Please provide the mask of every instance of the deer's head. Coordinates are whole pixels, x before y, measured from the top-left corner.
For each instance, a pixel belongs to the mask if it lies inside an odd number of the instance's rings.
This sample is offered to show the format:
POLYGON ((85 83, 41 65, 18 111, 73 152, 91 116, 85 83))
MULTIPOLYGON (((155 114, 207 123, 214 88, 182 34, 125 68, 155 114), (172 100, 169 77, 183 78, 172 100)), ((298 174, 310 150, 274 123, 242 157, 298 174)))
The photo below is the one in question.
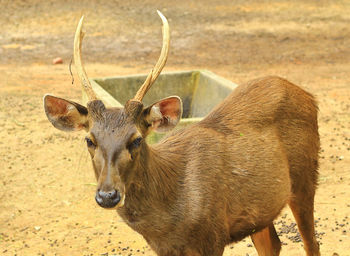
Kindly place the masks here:
POLYGON ((80 21, 77 28, 74 41, 74 61, 81 83, 89 98, 87 107, 65 99, 45 94, 44 101, 44 106, 47 117, 54 127, 64 131, 72 131, 83 130, 87 131, 86 140, 86 145, 91 157, 96 178, 98 182, 96 194, 96 201, 101 207, 108 208, 122 207, 124 203, 127 183, 133 177, 134 171, 140 163, 140 158, 145 157, 143 153, 146 146, 145 138, 152 131, 165 132, 176 126, 182 114, 182 104, 180 98, 176 96, 169 97, 159 101, 147 107, 143 107, 142 100, 144 96, 159 75, 166 62, 169 48, 169 27, 166 18, 158 11, 163 23, 163 46, 159 59, 136 94, 134 98, 129 100, 123 108, 106 108, 102 101, 98 99, 91 86, 81 60, 81 43, 83 36, 82 30, 83 16, 80 21))

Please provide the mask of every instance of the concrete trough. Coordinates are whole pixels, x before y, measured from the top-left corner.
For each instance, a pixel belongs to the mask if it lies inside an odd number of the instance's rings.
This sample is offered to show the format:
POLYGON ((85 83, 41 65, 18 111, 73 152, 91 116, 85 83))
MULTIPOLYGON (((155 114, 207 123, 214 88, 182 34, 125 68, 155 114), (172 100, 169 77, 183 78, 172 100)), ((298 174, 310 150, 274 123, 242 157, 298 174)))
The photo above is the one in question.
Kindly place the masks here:
MULTIPOLYGON (((144 105, 147 106, 163 98, 175 95, 179 96, 182 100, 183 104, 183 115, 181 120, 176 129, 180 128, 199 121, 205 116, 234 89, 237 85, 207 70, 193 70, 191 71, 169 72, 162 73, 147 93, 143 100, 144 105)), ((102 100, 107 107, 122 107, 129 99, 133 98, 139 88, 146 79, 146 75, 131 75, 124 76, 101 78, 96 78, 90 79, 91 84, 98 98, 102 100)), ((164 134, 149 134, 148 143, 156 143, 164 134)), ((87 97, 83 90, 83 102, 86 103, 87 97)))

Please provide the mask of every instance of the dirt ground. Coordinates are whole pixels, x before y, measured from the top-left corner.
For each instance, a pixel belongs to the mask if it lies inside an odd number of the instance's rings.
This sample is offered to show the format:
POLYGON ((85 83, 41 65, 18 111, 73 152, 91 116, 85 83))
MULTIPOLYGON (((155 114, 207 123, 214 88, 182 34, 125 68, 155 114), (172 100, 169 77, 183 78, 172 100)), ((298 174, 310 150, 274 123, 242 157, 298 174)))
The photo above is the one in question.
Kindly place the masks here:
MULTIPOLYGON (((147 73, 157 59, 161 45, 161 23, 156 13, 157 8, 168 17, 171 28, 171 50, 165 71, 197 69, 208 69, 238 84, 261 76, 278 75, 300 85, 317 96, 320 110, 319 121, 322 147, 319 186, 315 200, 316 229, 322 255, 350 255, 350 79, 349 75, 350 63, 350 1, 277 1, 210 0, 201 1, 171 0, 115 1, 52 1, 12 1, 0 0, 0 202, 0 255, 154 255, 141 236, 127 227, 114 211, 108 211, 98 207, 94 200, 95 180, 88 154, 84 144, 82 133, 64 133, 53 128, 46 118, 42 106, 42 98, 45 92, 79 101, 81 97, 80 85, 76 82, 72 86, 69 65, 72 54, 73 36, 79 17, 84 13, 86 37, 83 46, 84 57, 89 77, 99 77, 140 73, 147 73), (54 57, 62 57, 63 65, 51 65, 54 57)), ((286 208, 276 221, 276 226, 283 244, 281 255, 305 255, 290 209, 286 208)), ((250 239, 245 239, 226 248, 225 255, 257 255, 250 239)))

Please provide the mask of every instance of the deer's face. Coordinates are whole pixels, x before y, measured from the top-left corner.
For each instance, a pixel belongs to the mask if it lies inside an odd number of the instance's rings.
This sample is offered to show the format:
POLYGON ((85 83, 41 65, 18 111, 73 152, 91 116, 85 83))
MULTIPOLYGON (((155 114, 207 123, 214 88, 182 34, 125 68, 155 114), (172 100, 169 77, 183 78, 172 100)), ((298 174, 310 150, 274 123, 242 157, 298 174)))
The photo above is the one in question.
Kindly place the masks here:
POLYGON ((46 95, 44 99, 44 107, 48 118, 55 127, 61 130, 68 131, 85 129, 87 132, 85 139, 87 149, 91 157, 96 179, 97 179, 96 201, 101 207, 108 208, 120 207, 124 205, 126 190, 135 177, 135 172, 140 164, 140 158, 145 157, 141 154, 145 150, 146 144, 145 139, 148 133, 153 130, 158 131, 166 131, 172 129, 179 122, 182 112, 182 107, 181 100, 175 96, 164 99, 144 109, 142 103, 134 101, 129 101, 124 108, 106 108, 102 102, 98 100, 91 101, 86 108, 76 103, 52 96, 46 95))
POLYGON ((97 189, 95 198, 97 203, 102 207, 107 208, 112 208, 116 206, 123 206, 125 197, 125 187, 128 177, 132 174, 143 138, 132 117, 127 114, 124 109, 106 109, 100 101, 99 104, 91 104, 88 108, 91 114, 90 121, 91 128, 85 138, 87 148, 91 157, 97 183, 97 189))

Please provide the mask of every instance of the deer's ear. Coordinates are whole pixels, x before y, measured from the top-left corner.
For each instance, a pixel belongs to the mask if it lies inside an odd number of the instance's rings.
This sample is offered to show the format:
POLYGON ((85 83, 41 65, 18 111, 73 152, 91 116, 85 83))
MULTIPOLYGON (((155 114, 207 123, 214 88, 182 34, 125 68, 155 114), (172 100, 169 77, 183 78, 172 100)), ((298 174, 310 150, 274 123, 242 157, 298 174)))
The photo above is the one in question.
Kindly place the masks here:
POLYGON ((150 125, 151 129, 157 132, 166 132, 174 128, 180 120, 182 115, 182 102, 180 98, 176 96, 172 96, 161 100, 153 104, 144 110, 145 118, 146 122, 150 125))
POLYGON ((69 101, 64 99, 49 95, 44 95, 44 106, 45 112, 49 121, 58 129, 65 131, 75 131, 84 129, 88 131, 89 126, 88 117, 88 112, 87 108, 77 103, 69 101))

